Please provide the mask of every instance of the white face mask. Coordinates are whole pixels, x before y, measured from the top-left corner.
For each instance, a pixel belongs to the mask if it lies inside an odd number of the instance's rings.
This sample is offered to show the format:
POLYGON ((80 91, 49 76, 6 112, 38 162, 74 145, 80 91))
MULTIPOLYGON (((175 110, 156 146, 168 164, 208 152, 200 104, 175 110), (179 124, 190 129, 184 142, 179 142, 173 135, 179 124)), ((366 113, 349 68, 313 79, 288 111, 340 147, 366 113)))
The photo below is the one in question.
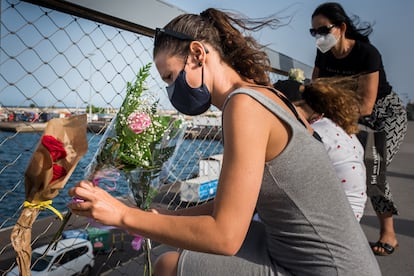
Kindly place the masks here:
POLYGON ((333 47, 336 45, 337 41, 336 37, 332 34, 330 33, 326 35, 317 35, 316 38, 316 46, 322 53, 326 53, 328 51, 333 47))

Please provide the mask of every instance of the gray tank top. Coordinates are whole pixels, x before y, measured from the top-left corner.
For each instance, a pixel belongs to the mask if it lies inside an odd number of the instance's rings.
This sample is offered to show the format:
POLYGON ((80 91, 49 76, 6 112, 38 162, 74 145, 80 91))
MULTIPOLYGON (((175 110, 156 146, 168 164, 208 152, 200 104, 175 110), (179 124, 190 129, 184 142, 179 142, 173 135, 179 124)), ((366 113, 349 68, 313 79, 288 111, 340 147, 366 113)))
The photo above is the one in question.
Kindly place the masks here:
POLYGON ((355 217, 337 178, 336 174, 322 143, 313 138, 305 127, 293 116, 277 103, 255 90, 244 88, 240 88, 231 93, 226 100, 224 107, 229 99, 236 94, 247 94, 259 102, 276 116, 289 125, 292 131, 292 136, 286 147, 280 155, 265 164, 263 180, 256 208, 259 215, 266 227, 269 254, 276 264, 286 269, 295 275, 381 275, 378 264, 364 233, 355 217))

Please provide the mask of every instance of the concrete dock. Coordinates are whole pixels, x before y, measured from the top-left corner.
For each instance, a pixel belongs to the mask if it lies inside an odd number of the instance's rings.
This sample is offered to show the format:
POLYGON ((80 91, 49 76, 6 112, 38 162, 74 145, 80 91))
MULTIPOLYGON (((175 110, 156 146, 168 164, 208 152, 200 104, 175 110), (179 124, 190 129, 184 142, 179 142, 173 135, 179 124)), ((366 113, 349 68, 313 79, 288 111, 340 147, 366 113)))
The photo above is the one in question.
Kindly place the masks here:
MULTIPOLYGON (((399 151, 388 170, 388 177, 394 199, 399 209, 401 215, 394 217, 395 225, 399 247, 394 254, 385 257, 381 256, 376 257, 384 276, 409 276, 414 275, 414 170, 414 121, 410 121, 408 127, 407 135, 399 151)), ((98 254, 96 264, 91 275, 142 275, 144 264, 145 262, 142 254, 130 250, 128 238, 120 243, 115 244, 113 250, 107 254, 98 254)), ((365 213, 361 221, 361 226, 366 234, 369 242, 376 242, 379 235, 379 228, 378 221, 370 203, 371 202, 367 202, 365 213)), ((7 271, 13 263, 13 253, 10 247, 9 235, 11 228, 4 231, 0 231, 0 275, 7 271)), ((58 223, 52 223, 49 219, 44 221, 35 228, 32 237, 41 237, 36 243, 46 242, 56 230, 58 223)), ((152 255, 154 260, 161 254, 166 251, 175 249, 165 245, 154 245, 152 255)), ((74 217, 72 222, 67 225, 71 228, 85 227, 85 220, 78 217, 74 217)))
MULTIPOLYGON (((401 215, 394 217, 395 225, 399 247, 391 256, 377 256, 378 263, 384 276, 410 276, 414 275, 414 186, 414 121, 410 121, 408 127, 408 132, 398 154, 396 156, 388 170, 388 178, 394 199, 399 209, 401 215)), ((367 202, 364 216, 361 221, 361 225, 370 243, 376 242, 379 236, 379 224, 370 202, 367 202)), ((107 276, 128 275, 135 275, 144 269, 144 260, 143 256, 139 256, 117 267, 102 274, 107 276)), ((161 254, 166 251, 175 249, 165 245, 159 245, 153 249, 153 254, 154 259, 161 254)))
MULTIPOLYGON (((398 154, 396 156, 388 169, 388 179, 393 197, 399 209, 400 214, 394 217, 394 224, 399 244, 399 248, 391 256, 376 256, 384 276, 405 276, 414 275, 414 121, 410 121, 408 125, 408 132, 398 154)), ((361 221, 361 224, 370 242, 376 242, 379 236, 379 226, 378 221, 370 203, 366 206, 365 214, 361 221)))

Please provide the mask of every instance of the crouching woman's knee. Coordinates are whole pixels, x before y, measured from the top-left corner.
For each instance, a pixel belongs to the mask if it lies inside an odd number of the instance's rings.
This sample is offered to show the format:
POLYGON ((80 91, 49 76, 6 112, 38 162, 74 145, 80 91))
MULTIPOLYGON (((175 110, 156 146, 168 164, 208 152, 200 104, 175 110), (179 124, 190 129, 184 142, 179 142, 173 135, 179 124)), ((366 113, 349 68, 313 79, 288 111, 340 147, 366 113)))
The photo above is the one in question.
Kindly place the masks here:
POLYGON ((155 262, 154 267, 154 276, 176 276, 177 274, 177 268, 180 255, 180 253, 176 251, 171 251, 163 254, 159 257, 157 259, 155 262))

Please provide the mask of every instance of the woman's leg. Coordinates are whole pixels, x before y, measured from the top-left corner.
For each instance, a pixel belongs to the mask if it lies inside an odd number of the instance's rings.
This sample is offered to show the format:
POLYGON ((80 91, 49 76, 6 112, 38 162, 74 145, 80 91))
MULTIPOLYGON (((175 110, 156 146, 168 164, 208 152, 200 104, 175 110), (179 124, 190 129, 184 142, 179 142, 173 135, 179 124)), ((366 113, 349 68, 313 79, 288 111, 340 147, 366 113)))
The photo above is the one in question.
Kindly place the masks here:
MULTIPOLYGON (((380 223, 380 237, 379 242, 385 244, 387 244, 391 246, 395 249, 398 245, 394 228, 394 225, 392 213, 377 213, 378 218, 380 223)), ((386 248, 385 248, 379 244, 373 246, 373 250, 375 254, 382 255, 386 255, 390 253, 391 252, 386 252, 386 248)))
MULTIPOLYGON (((394 227, 393 215, 397 215, 398 211, 392 199, 392 196, 389 190, 389 185, 386 181, 385 193, 384 191, 385 196, 375 196, 371 197, 371 201, 374 208, 376 212, 380 225, 380 234, 378 242, 389 245, 395 248, 398 244, 394 227)), ((378 244, 373 246, 374 253, 381 255, 387 255, 385 248, 378 244)))
POLYGON ((156 276, 176 276, 177 274, 177 270, 178 262, 180 255, 181 254, 177 251, 171 251, 163 254, 159 257, 157 259, 154 265, 154 271, 153 275, 156 276))
MULTIPOLYGON (((385 131, 386 135, 387 158, 386 162, 388 167, 396 153, 397 153, 405 135, 407 128, 407 116, 406 111, 402 102, 394 92, 392 94, 378 101, 374 109, 374 120, 378 131, 385 131)), ((386 243, 395 248, 398 244, 394 228, 393 215, 398 215, 398 210, 393 201, 388 181, 386 181, 384 187, 383 196, 372 196, 371 201, 380 223, 380 236, 378 241, 384 244, 386 243)), ((386 254, 386 250, 378 244, 373 247, 374 252, 381 255, 386 254)))
MULTIPOLYGON (((177 275, 185 276, 202 275, 208 276, 227 275, 249 275, 284 276, 291 275, 282 268, 276 265, 270 256, 267 245, 267 235, 264 225, 256 221, 252 221, 249 230, 241 248, 236 255, 232 256, 219 255, 193 251, 183 250, 179 253, 179 257, 177 271, 177 275)), ((166 267, 170 268, 175 265, 177 260, 174 254, 160 260, 165 264, 161 267, 166 267)), ((168 269, 164 275, 171 275, 174 271, 168 269)), ((160 273, 155 275, 162 275, 160 273)))

